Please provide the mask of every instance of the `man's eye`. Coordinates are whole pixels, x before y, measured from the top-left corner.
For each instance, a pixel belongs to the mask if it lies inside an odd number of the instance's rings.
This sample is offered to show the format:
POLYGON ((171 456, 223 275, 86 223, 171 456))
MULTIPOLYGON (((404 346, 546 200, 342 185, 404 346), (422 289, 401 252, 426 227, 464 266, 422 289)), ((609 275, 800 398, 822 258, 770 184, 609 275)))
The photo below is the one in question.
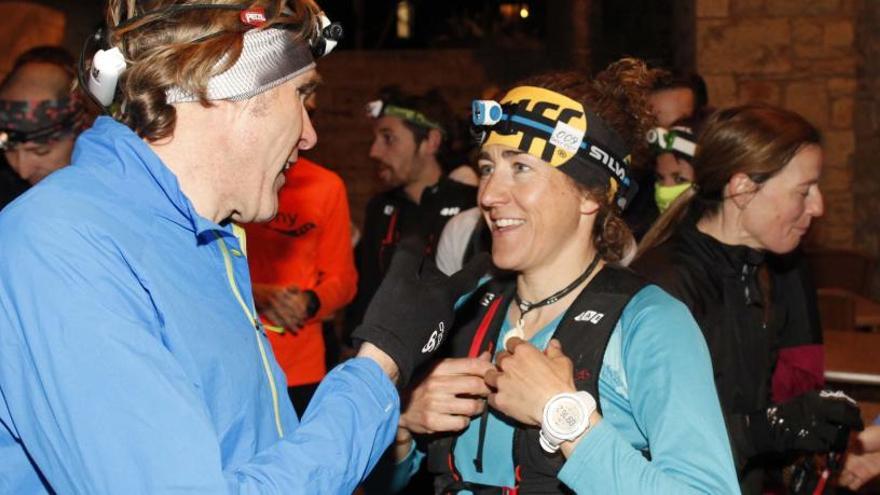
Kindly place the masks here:
POLYGON ((477 170, 478 169, 479 176, 483 177, 487 176, 491 174, 493 170, 493 165, 488 163, 483 163, 485 164, 478 164, 477 170))
POLYGON ((49 147, 41 147, 37 148, 32 148, 25 151, 27 151, 34 154, 38 156, 44 156, 49 154, 51 150, 49 147))

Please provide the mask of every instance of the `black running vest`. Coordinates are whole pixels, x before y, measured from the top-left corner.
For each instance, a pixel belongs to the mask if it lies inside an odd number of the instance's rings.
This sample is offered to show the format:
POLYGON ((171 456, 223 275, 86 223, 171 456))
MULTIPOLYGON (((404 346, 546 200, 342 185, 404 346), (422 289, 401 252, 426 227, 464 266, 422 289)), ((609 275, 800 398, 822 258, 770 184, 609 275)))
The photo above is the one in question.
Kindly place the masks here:
MULTIPOLYGON (((563 351, 574 363, 574 381, 577 389, 589 392, 599 404, 598 380, 607 344, 623 310, 633 296, 646 285, 645 281, 629 270, 618 266, 606 265, 582 291, 565 313, 553 336, 561 342, 563 351)), ((454 450, 457 434, 439 435, 428 444, 428 469, 435 477, 435 494, 456 493, 461 490, 469 490, 476 494, 548 494, 571 493, 556 477, 564 462, 562 453, 547 454, 539 445, 539 427, 521 425, 515 429, 513 458, 516 471, 516 486, 501 488, 465 482, 455 468, 454 450)), ((492 280, 478 289, 456 315, 456 328, 450 343, 449 357, 476 357, 486 349, 492 353, 515 290, 515 281, 510 279, 492 280)), ((483 442, 487 418, 485 413, 480 420, 480 442, 476 459, 459 460, 459 462, 474 462, 478 471, 482 470, 483 442)))

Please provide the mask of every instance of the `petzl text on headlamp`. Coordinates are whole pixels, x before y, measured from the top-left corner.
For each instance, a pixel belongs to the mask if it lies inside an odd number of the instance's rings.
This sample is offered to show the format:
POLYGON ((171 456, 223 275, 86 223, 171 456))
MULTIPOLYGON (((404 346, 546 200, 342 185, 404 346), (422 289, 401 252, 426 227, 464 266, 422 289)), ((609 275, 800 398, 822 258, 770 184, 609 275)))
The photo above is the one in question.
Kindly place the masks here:
POLYGON ((674 153, 687 159, 691 159, 695 156, 696 146, 692 131, 688 128, 680 127, 674 127, 668 130, 661 127, 657 127, 649 130, 646 137, 648 142, 656 153, 660 153, 667 152, 674 153))
POLYGON ((435 129, 445 132, 444 128, 437 122, 430 119, 421 112, 411 109, 391 104, 387 104, 381 100, 376 100, 368 103, 365 110, 368 117, 376 119, 386 115, 396 117, 424 128, 435 129))
POLYGON ((500 144, 519 149, 544 161, 582 183, 588 183, 589 167, 598 167, 610 176, 610 188, 617 205, 622 209, 631 201, 637 189, 635 182, 628 176, 629 152, 623 140, 594 113, 584 109, 583 105, 561 94, 543 88, 522 86, 513 89, 504 96, 501 101, 475 100, 472 106, 472 119, 476 129, 482 131, 481 141, 483 145, 500 144))

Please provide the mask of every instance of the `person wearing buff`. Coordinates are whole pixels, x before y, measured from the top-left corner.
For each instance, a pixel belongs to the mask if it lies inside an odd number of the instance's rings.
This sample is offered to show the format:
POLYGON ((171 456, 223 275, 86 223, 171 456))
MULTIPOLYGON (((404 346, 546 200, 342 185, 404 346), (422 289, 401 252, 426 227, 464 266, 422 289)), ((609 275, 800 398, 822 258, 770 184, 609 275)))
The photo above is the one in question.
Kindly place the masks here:
POLYGON ((31 185, 35 184, 52 172, 69 163, 74 140, 79 133, 88 126, 90 119, 77 92, 72 91, 75 72, 73 56, 60 47, 42 46, 28 50, 16 59, 11 70, 0 84, 0 146, 9 169, 3 166, 0 172, 4 186, 0 198, 0 209, 31 185))
POLYGON ((478 202, 492 234, 491 258, 499 271, 460 304, 447 355, 412 391, 400 420, 395 452, 399 462, 390 483, 398 488, 426 454, 428 469, 435 474, 435 493, 670 493, 737 493, 736 476, 713 380, 709 354, 698 328, 684 305, 617 264, 629 237, 619 214, 634 194, 628 163, 643 157, 647 147, 644 137, 652 122, 645 95, 651 76, 643 61, 622 58, 591 80, 574 73, 550 74, 521 81, 498 102, 475 101, 474 120, 484 134, 478 162, 481 177, 478 202), (441 434, 429 436, 427 454, 414 447, 411 434, 441 434))
POLYGON ((367 105, 368 116, 374 123, 374 138, 369 152, 370 158, 376 162, 379 180, 389 189, 371 198, 366 206, 363 227, 363 234, 356 248, 355 259, 359 277, 357 293, 346 314, 347 334, 360 323, 368 305, 387 272, 391 260, 401 239, 411 235, 421 237, 425 242, 427 251, 433 254, 444 226, 456 214, 475 206, 476 188, 454 179, 444 172, 452 155, 450 148, 453 119, 451 110, 436 89, 423 94, 408 93, 394 86, 380 90, 379 98, 367 105))
POLYGON ((236 222, 266 221, 274 216, 287 162, 318 139, 303 103, 316 87, 315 58, 329 51, 341 33, 310 0, 216 0, 212 2, 111 0, 108 5, 105 49, 97 53, 86 84, 94 99, 116 110, 114 118, 102 117, 76 141, 72 165, 52 174, 0 214, 0 491, 19 494, 60 493, 118 494, 122 493, 269 494, 352 492, 394 437, 400 403, 394 383, 405 383, 416 366, 432 354, 423 348, 437 327, 448 325, 454 299, 475 285, 481 266, 452 278, 407 278, 402 306, 369 313, 362 327, 367 337, 357 356, 329 372, 301 420, 283 395, 286 383, 255 313, 244 237, 236 222), (431 306, 415 319, 401 310, 431 306))
POLYGON ((661 127, 656 127, 648 132, 647 139, 655 156, 654 169, 656 180, 654 187, 654 193, 655 203, 660 214, 664 212, 680 194, 690 187, 694 180, 695 174, 692 163, 696 148, 697 137, 702 123, 699 117, 691 117, 676 122, 668 129, 661 127))

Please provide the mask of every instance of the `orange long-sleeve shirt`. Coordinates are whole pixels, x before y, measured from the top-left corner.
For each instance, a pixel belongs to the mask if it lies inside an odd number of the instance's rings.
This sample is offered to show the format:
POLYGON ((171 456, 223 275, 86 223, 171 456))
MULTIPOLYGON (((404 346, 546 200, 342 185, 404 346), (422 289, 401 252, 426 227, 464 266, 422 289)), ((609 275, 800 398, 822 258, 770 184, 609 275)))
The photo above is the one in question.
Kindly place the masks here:
MULTIPOLYGON (((355 294, 357 279, 351 242, 349 208, 344 184, 337 174, 301 157, 286 173, 286 183, 279 193, 279 210, 275 218, 266 224, 249 224, 245 226, 248 238, 248 256, 252 282, 283 287, 295 286, 302 290, 313 290, 321 303, 318 313, 298 331, 287 329, 282 333, 268 332, 275 355, 286 375, 289 386, 317 383, 325 375, 324 346, 320 320, 349 303, 355 294)), ((265 323, 275 324, 263 318, 265 323)))

